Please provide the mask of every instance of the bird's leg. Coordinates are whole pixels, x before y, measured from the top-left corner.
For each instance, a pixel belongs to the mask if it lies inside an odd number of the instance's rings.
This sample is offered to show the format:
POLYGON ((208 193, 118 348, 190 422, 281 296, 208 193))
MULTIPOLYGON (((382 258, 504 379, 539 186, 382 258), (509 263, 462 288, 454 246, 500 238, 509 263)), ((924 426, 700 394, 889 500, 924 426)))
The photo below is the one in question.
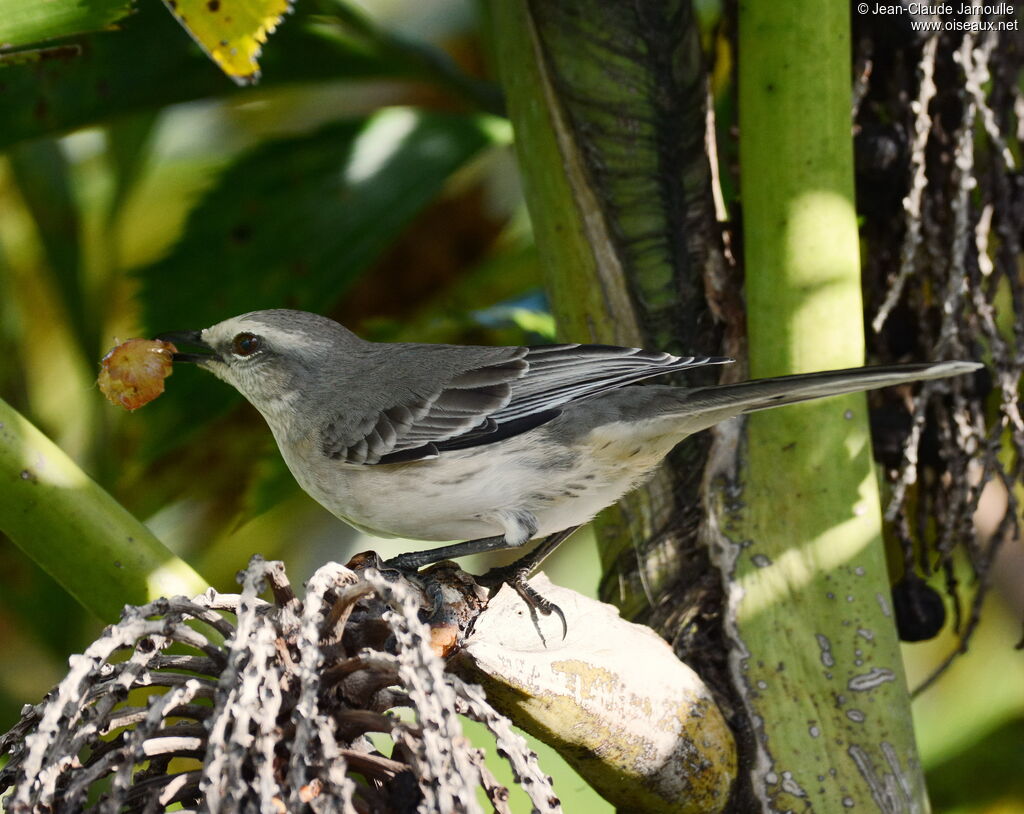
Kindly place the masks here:
POLYGON ((404 553, 388 560, 383 564, 387 567, 407 571, 414 571, 424 566, 454 558, 512 547, 507 541, 504 535, 498 535, 493 537, 481 538, 442 546, 427 550, 404 553))
MULTIPOLYGON (((528 583, 528 578, 547 556, 551 554, 561 543, 577 530, 580 526, 573 526, 548 536, 531 551, 508 565, 491 569, 479 578, 480 583, 491 589, 505 583, 516 591, 531 609, 544 615, 556 614, 561 621, 563 629, 563 639, 567 632, 567 624, 564 614, 556 604, 545 598, 528 583)), ((424 566, 466 555, 511 548, 505 536, 500 535, 456 543, 422 551, 404 553, 386 561, 384 567, 406 571, 414 571, 424 566)))
MULTIPOLYGON (((382 563, 380 567, 414 575, 422 567, 463 556, 511 547, 503 534, 491 537, 482 538, 441 546, 427 550, 403 553, 382 563)), ((442 600, 439 583, 433 578, 428 576, 423 587, 431 601, 430 615, 434 617, 441 608, 442 600)))
POLYGON ((544 615, 549 615, 553 613, 559 617, 563 628, 563 640, 567 632, 567 623, 563 612, 556 604, 545 598, 528 583, 528 578, 548 555, 577 530, 580 526, 573 526, 548 536, 533 550, 506 566, 493 568, 479 578, 479 582, 488 587, 496 587, 503 583, 515 590, 530 608, 544 615))
POLYGON ((540 565, 558 546, 572 535, 580 526, 576 525, 549 535, 531 551, 506 566, 492 569, 483 576, 488 579, 493 574, 503 571, 522 573, 525 577, 529 577, 540 565))

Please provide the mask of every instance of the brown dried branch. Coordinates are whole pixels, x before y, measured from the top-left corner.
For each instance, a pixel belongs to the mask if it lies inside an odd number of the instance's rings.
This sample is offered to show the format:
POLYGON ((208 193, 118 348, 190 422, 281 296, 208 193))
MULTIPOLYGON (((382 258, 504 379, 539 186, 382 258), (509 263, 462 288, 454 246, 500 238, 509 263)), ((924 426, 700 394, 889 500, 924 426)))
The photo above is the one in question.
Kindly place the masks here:
POLYGON ((911 170, 910 188, 903 202, 906 215, 906 229, 900 253, 900 267, 872 323, 873 330, 880 331, 893 308, 901 297, 905 283, 915 270, 915 261, 921 242, 921 203, 927 182, 926 175, 925 151, 932 126, 930 105, 936 91, 934 80, 935 54, 938 42, 938 36, 929 39, 924 46, 919 67, 919 84, 918 95, 911 107, 915 115, 914 134, 909 161, 911 170))
MULTIPOLYGON (((418 618, 428 595, 423 585, 390 580, 371 568, 358 573, 333 563, 323 567, 310 579, 304 599, 297 599, 281 565, 255 558, 243 575, 243 591, 234 597, 209 592, 193 600, 178 597, 127 610, 83 655, 71 657, 69 675, 38 705, 26 708, 20 722, 0 739, 0 751, 8 760, 0 772, 0 792, 11 788, 6 810, 162 811, 174 802, 189 810, 269 810, 344 812, 479 812, 476 788, 483 788, 495 811, 506 812, 507 793, 482 766, 480 753, 463 738, 457 713, 470 695, 476 715, 490 721, 502 748, 527 782, 527 791, 543 812, 559 812, 553 790, 523 740, 506 732, 508 722, 460 680, 447 672, 435 648, 437 627, 448 642, 457 617, 455 596, 469 581, 445 582, 443 607, 427 625, 418 618), (396 743, 391 757, 377 753, 366 733, 389 733, 396 743), (399 704, 414 711, 416 722, 404 722, 384 712, 399 704), (217 641, 194 627, 199 620, 207 626, 217 641), (258 597, 269 584, 273 603, 258 597), (166 652, 172 645, 192 652, 166 652), (140 691, 151 695, 140 706, 140 691), (192 758, 190 765, 171 758, 192 758)), ((470 592, 462 604, 480 608, 479 597, 470 592)), ((465 634, 465 626, 455 633, 455 646, 465 634)))
POLYGON ((905 580, 942 573, 959 640, 954 650, 925 683, 928 687, 967 645, 977 626, 997 553, 1009 540, 1020 544, 1020 513, 1015 491, 1024 474, 1024 430, 1019 401, 1024 359, 1024 285, 1019 268, 1024 201, 1016 168, 1024 134, 1020 84, 1024 55, 1018 32, 946 34, 909 44, 873 38, 873 60, 902 69, 875 72, 857 118, 861 130, 892 122, 888 133, 913 133, 906 150, 887 176, 861 174, 859 192, 866 242, 865 295, 874 314, 875 348, 882 361, 953 356, 990 361, 989 375, 944 386, 925 386, 916 402, 887 406, 893 438, 880 440, 893 488, 885 516, 894 522, 904 553, 905 580), (995 532, 981 537, 974 524, 982 493, 991 482, 1009 495, 1004 515, 988 522, 995 532), (884 191, 903 188, 903 223, 870 203, 889 200, 884 191), (900 266, 893 275, 890 262, 898 257, 900 266), (892 457, 896 448, 903 450, 899 464, 892 457), (916 76, 910 68, 917 53, 916 76))

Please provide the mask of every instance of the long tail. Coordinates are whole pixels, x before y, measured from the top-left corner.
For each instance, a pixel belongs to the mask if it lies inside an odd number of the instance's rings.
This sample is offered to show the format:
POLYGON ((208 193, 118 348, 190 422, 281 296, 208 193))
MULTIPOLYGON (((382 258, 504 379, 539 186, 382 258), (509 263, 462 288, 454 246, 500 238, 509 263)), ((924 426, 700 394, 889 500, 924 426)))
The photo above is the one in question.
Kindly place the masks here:
POLYGON ((808 400, 870 390, 922 380, 942 378, 966 374, 983 367, 980 363, 960 361, 939 362, 883 367, 869 367, 792 375, 693 389, 686 393, 682 412, 692 419, 693 424, 687 423, 690 432, 709 427, 728 417, 808 400))

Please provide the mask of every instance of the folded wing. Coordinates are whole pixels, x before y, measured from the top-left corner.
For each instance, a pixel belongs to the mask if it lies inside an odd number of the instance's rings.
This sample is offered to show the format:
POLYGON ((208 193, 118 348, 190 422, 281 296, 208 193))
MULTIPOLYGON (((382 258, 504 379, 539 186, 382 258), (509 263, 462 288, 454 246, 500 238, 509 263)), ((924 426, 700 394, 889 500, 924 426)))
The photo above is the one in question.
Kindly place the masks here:
POLYGON ((664 353, 610 346, 569 344, 508 349, 508 358, 487 362, 456 373, 427 395, 410 398, 369 415, 340 431, 338 422, 326 426, 322 448, 328 457, 354 464, 382 464, 406 462, 435 457, 445 451, 494 443, 542 425, 559 415, 564 405, 660 375, 706 365, 732 361, 722 357, 677 357, 664 353))

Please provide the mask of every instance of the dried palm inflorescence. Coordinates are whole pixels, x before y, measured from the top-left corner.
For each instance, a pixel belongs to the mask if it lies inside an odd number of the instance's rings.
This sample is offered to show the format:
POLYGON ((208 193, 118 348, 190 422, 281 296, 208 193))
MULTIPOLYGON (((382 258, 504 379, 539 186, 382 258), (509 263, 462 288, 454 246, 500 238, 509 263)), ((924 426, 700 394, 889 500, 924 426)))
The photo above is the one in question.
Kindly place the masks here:
MULTIPOLYGON (((965 358, 986 361, 990 371, 974 380, 925 385, 916 403, 890 404, 877 413, 876 455, 886 466, 894 491, 887 511, 903 551, 904 576, 894 592, 905 638, 926 638, 943 625, 943 600, 923 582, 936 571, 944 576, 960 644, 924 686, 930 683, 966 645, 979 620, 981 606, 994 575, 993 563, 1004 541, 1019 541, 1020 506, 1014 489, 1024 474, 1024 429, 1018 400, 1024 361, 1024 282, 1021 275, 1020 241, 1024 228, 1024 189, 1019 168, 1024 109, 1020 82, 1024 48, 1021 31, 942 32, 924 35, 911 31, 909 19, 855 14, 862 28, 858 45, 857 126, 859 210, 865 215, 865 292, 877 359, 887 362, 926 358, 965 358), (976 523, 983 494, 1001 505, 985 531, 976 523)), ((977 19, 980 24, 1014 21, 1009 17, 977 19)))
POLYGON ((334 563, 324 566, 310 579, 303 601, 292 592, 281 564, 256 557, 242 576, 242 593, 228 596, 211 591, 192 600, 180 596, 130 608, 83 655, 72 657, 68 675, 39 705, 25 708, 21 721, 0 740, 0 754, 9 758, 0 775, 7 811, 162 811, 171 804, 208 811, 481 812, 477 791, 482 788, 495 812, 508 812, 507 793, 461 733, 459 714, 486 724, 538 812, 560 812, 559 802, 526 743, 486 701, 480 689, 445 671, 441 656, 462 640, 468 609, 480 604, 469 581, 460 597, 436 596, 429 626, 419 619, 423 596, 406 582, 391 582, 371 567, 357 573, 334 563), (394 744, 388 757, 373 745, 368 733, 386 733, 394 744), (258 598, 268 582, 275 601, 258 598), (398 717, 393 709, 406 708, 414 714, 398 717))

